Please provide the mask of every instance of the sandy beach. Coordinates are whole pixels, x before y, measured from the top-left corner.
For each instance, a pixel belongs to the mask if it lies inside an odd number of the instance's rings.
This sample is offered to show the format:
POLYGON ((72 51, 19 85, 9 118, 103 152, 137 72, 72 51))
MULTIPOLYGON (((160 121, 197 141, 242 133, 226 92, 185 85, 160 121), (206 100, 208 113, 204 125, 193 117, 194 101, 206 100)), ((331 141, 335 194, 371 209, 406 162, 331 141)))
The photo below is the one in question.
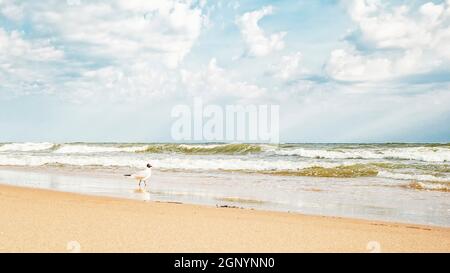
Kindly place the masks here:
POLYGON ((0 252, 69 252, 74 250, 84 252, 368 252, 372 251, 391 252, 450 252, 450 228, 445 228, 327 217, 299 215, 299 214, 201 206, 182 204, 149 202, 82 195, 77 194, 8 186, 0 186, 0 252))

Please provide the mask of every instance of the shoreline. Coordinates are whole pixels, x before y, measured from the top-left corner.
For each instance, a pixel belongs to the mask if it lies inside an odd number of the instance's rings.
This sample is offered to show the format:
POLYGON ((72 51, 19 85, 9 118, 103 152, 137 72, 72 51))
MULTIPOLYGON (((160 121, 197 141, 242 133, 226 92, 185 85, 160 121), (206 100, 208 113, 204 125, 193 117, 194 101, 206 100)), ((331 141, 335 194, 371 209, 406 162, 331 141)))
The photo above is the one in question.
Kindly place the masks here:
POLYGON ((22 167, 0 166, 0 181, 7 185, 45 189, 99 196, 106 196, 139 200, 166 201, 210 206, 225 205, 261 210, 298 213, 307 215, 334 216, 355 219, 425 225, 449 228, 448 201, 448 193, 415 190, 407 188, 394 181, 383 179, 358 179, 295 177, 283 177, 279 178, 265 175, 176 172, 154 172, 156 179, 152 180, 149 196, 136 192, 133 181, 124 179, 122 174, 134 170, 117 168, 104 169, 100 168, 88 169, 77 167, 72 168, 50 167, 22 167), (371 199, 357 198, 365 195, 370 191, 371 199), (275 188, 274 185, 283 185, 275 188))
POLYGON ((0 185, 0 222, 5 224, 0 225, 0 252, 69 252, 79 246, 81 252, 369 252, 373 251, 390 252, 450 252, 450 228, 335 217, 306 215, 294 213, 214 207, 176 203, 148 202, 117 198, 96 196, 39 189, 0 185))

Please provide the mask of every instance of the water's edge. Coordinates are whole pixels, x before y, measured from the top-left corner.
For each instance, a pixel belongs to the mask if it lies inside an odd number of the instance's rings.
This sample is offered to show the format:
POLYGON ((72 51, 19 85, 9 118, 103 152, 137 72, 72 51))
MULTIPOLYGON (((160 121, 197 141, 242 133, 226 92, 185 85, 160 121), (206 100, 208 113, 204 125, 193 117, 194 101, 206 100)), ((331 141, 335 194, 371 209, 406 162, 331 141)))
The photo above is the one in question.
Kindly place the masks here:
POLYGON ((72 169, 48 167, 0 167, 0 184, 46 189, 92 195, 164 202, 175 202, 200 205, 236 207, 241 208, 273 211, 292 212, 301 214, 350 218, 446 227, 450 227, 450 205, 447 192, 426 192, 408 189, 379 178, 360 178, 356 179, 328 178, 321 179, 304 177, 278 177, 262 174, 222 173, 156 172, 147 192, 136 192, 137 184, 121 176, 126 170, 120 168, 107 170, 72 169))

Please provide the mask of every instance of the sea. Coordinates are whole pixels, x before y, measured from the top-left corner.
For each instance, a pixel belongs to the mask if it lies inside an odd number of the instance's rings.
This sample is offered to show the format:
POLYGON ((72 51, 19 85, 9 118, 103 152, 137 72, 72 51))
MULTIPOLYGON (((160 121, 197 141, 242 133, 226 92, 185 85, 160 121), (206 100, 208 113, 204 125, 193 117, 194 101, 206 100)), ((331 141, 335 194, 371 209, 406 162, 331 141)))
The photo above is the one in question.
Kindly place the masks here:
POLYGON ((164 143, 43 143, 0 143, 0 183, 12 185, 151 201, 189 203, 239 209, 252 209, 271 210, 307 214, 443 226, 450 227, 450 143, 375 143, 303 144, 298 143, 272 144, 225 143, 182 144, 164 143), (137 183, 123 175, 144 169, 148 162, 153 165, 153 175, 145 192, 136 191, 137 183))

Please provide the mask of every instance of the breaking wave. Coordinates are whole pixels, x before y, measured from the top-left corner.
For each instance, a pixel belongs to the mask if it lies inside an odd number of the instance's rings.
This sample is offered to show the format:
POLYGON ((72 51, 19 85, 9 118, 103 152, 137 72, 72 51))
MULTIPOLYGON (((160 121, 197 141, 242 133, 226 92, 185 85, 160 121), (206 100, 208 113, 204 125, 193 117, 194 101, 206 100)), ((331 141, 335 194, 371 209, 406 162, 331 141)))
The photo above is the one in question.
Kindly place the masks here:
POLYGON ((373 177, 378 175, 378 170, 367 165, 359 164, 344 166, 330 167, 326 167, 316 166, 308 167, 303 169, 295 170, 285 170, 267 171, 262 173, 277 175, 288 176, 300 176, 323 177, 348 178, 363 177, 373 177))
POLYGON ((362 159, 372 160, 377 159, 418 161, 429 162, 450 162, 450 147, 446 144, 426 144, 419 146, 411 146, 411 144, 397 145, 390 144, 340 145, 324 145, 288 144, 280 145, 258 144, 113 144, 77 143, 57 144, 45 142, 43 143, 12 143, 0 144, 0 152, 35 152, 46 151, 61 154, 84 154, 117 153, 141 153, 164 154, 209 155, 239 155, 256 154, 285 157, 284 156, 303 158, 339 160, 350 159, 362 159))
POLYGON ((406 188, 417 190, 432 191, 450 192, 450 185, 449 183, 429 182, 412 182, 407 185, 406 184, 406 188))
POLYGON ((450 178, 447 176, 441 176, 429 174, 411 173, 403 173, 395 172, 383 171, 379 171, 378 176, 380 177, 394 179, 399 180, 403 180, 424 181, 433 181, 446 182, 450 182, 450 178))
POLYGON ((45 143, 9 143, 1 145, 0 143, 0 152, 8 152, 17 151, 21 152, 40 151, 44 151, 53 149, 58 146, 57 144, 49 143, 47 142, 43 142, 45 143))
MULTIPOLYGON (((211 159, 207 157, 191 157, 187 156, 179 157, 168 156, 150 159, 155 168, 160 170, 197 171, 214 171, 237 172, 283 176, 325 177, 342 178, 375 177, 398 180, 450 182, 450 176, 446 173, 434 173, 420 172, 420 170, 403 169, 393 170, 385 169, 371 163, 365 164, 355 164, 351 161, 345 162, 304 161, 274 160, 264 160, 257 158, 217 158, 211 159), (418 173, 410 173, 414 171, 418 173)), ((29 166, 33 167, 42 166, 64 167, 69 166, 92 167, 105 168, 118 167, 142 168, 149 162, 147 156, 94 155, 96 156, 86 155, 44 154, 42 155, 0 155, 0 165, 7 166, 29 166)))
POLYGON ((210 171, 242 172, 283 176, 330 177, 338 178, 376 177, 394 180, 424 182, 430 181, 443 183, 450 182, 450 159, 450 146, 446 144, 422 144, 418 145, 408 144, 284 144, 280 145, 260 144, 159 144, 137 143, 124 144, 102 143, 73 143, 59 144, 44 142, 42 143, 0 143, 0 165, 7 166, 53 166, 62 167, 66 166, 95 167, 122 167, 141 168, 151 161, 154 166, 161 170, 210 171))
POLYGON ((119 146, 97 145, 86 145, 70 144, 66 144, 68 145, 63 145, 54 151, 54 153, 61 154, 80 154, 103 153, 109 153, 128 152, 126 153, 142 152, 147 149, 147 145, 141 146, 119 146))
POLYGON ((346 149, 336 150, 296 148, 292 149, 285 149, 275 150, 275 155, 296 156, 308 158, 329 159, 388 159, 409 160, 413 160, 429 162, 450 162, 450 149, 441 147, 407 147, 405 148, 388 148, 366 149, 346 149))
POLYGON ((26 152, 49 151, 58 154, 83 154, 116 153, 159 153, 164 154, 168 153, 216 155, 214 154, 234 154, 238 155, 240 154, 259 153, 263 151, 263 146, 254 144, 200 144, 196 145, 192 144, 83 144, 64 144, 42 143, 9 143, 5 144, 0 144, 0 152, 26 152))
POLYGON ((254 144, 216 144, 218 145, 210 144, 199 145, 177 144, 154 144, 148 146, 146 150, 140 152, 153 153, 170 153, 193 154, 212 154, 210 155, 219 154, 240 154, 259 153, 263 151, 262 146, 254 144))

